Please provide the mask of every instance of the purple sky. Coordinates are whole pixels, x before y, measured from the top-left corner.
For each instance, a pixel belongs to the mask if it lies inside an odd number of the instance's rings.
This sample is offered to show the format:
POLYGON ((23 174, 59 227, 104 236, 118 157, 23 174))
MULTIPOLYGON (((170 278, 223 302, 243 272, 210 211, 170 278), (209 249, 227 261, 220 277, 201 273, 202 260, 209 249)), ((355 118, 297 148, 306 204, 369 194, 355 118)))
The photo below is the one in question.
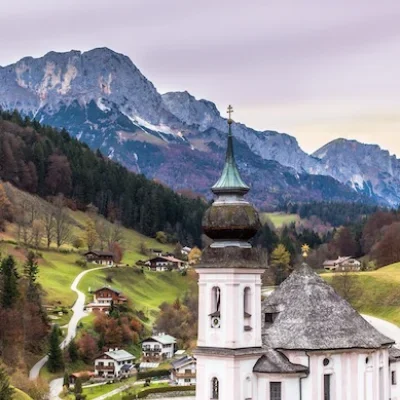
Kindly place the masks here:
POLYGON ((130 56, 132 60, 160 91, 187 90, 197 97, 214 101, 222 112, 230 102, 235 106, 235 119, 257 129, 273 129, 294 135, 306 151, 310 152, 336 137, 354 138, 364 142, 377 143, 400 157, 400 0, 230 0, 140 0, 12 0, 0 11, 0 66, 10 64, 27 55, 41 56, 50 51, 86 50, 105 46, 130 56))

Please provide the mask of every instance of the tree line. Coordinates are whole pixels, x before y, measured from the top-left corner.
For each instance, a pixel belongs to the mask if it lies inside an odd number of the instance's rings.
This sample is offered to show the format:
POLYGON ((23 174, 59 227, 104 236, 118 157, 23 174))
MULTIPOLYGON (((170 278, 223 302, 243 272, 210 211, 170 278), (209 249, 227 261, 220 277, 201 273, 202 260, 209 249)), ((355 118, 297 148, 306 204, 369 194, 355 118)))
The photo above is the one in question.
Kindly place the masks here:
MULTIPOLYGON (((171 240, 175 240, 188 245, 201 244, 201 219, 207 205, 201 198, 190 199, 176 193, 164 186, 147 179, 142 175, 132 173, 122 166, 103 156, 99 151, 94 152, 86 145, 73 138, 64 130, 58 130, 41 124, 37 121, 22 117, 15 111, 11 113, 3 111, 0 114, 0 179, 11 183, 18 188, 45 198, 62 195, 67 199, 69 208, 84 210, 88 204, 93 204, 101 215, 112 221, 118 220, 125 226, 136 230, 148 236, 153 236, 159 231, 165 231, 171 240)), ((4 220, 6 215, 0 215, 4 220)))

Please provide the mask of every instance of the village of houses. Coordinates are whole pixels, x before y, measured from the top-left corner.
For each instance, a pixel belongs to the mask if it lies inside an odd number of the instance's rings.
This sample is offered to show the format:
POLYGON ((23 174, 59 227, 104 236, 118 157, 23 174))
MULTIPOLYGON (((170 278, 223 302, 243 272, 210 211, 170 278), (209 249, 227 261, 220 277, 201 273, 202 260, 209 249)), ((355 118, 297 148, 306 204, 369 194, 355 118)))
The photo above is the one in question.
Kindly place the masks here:
MULTIPOLYGON (((163 376, 158 376, 173 386, 194 386, 196 382, 196 359, 184 350, 177 348, 177 341, 173 336, 160 332, 141 340, 141 359, 138 359, 127 351, 119 348, 111 348, 102 354, 94 360, 93 370, 73 373, 69 377, 72 389, 77 380, 83 376, 90 378, 86 385, 94 386, 117 381, 135 376, 140 371, 147 371, 156 369, 162 364, 169 366, 169 375, 165 377, 165 369, 161 370, 163 376)), ((156 272, 175 271, 182 271, 189 267, 187 257, 192 249, 188 247, 182 247, 182 256, 185 260, 177 258, 171 253, 166 254, 160 249, 150 249, 152 255, 146 260, 141 260, 136 264, 156 272)), ((113 304, 118 305, 126 303, 127 299, 119 289, 108 286, 104 286, 92 291, 93 299, 85 307, 86 312, 99 312, 108 313, 113 304)), ((336 272, 359 271, 362 263, 350 256, 343 256, 333 260, 326 260, 321 267, 327 271, 336 272)), ((84 254, 88 262, 100 265, 114 265, 113 258, 113 253, 107 251, 93 250, 84 254)))
MULTIPOLYGON (((139 371, 143 372, 156 369, 161 365, 169 367, 169 374, 165 377, 165 368, 161 369, 161 378, 172 386, 194 386, 196 382, 196 359, 185 351, 177 348, 177 340, 173 337, 162 332, 159 332, 142 340, 141 345, 142 356, 140 360, 125 350, 117 348, 110 348, 94 360, 93 370, 70 373, 69 378, 69 384, 72 389, 77 380, 83 378, 88 379, 84 386, 94 386, 118 381, 135 376, 139 371)), ((137 265, 156 272, 175 271, 182 271, 188 268, 189 264, 187 257, 192 249, 188 247, 182 247, 182 259, 176 258, 172 253, 164 253, 159 249, 150 249, 151 257, 147 260, 138 260, 137 265)), ((128 300, 119 289, 108 286, 103 286, 92 291, 92 301, 85 305, 85 311, 90 312, 101 312, 107 314, 112 306, 125 304, 128 300)), ((114 266, 114 255, 110 251, 92 250, 84 254, 87 262, 101 265, 114 266)))

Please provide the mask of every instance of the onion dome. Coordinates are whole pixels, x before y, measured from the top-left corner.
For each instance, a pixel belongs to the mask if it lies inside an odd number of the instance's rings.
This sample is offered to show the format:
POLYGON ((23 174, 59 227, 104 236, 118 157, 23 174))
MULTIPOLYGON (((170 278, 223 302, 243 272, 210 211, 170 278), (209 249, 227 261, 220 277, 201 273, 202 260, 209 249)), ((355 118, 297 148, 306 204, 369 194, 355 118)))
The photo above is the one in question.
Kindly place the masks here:
POLYGON ((259 215, 253 206, 242 197, 251 189, 244 182, 241 177, 235 161, 233 147, 233 139, 231 126, 233 122, 230 115, 233 111, 232 106, 228 106, 228 112, 229 116, 228 123, 228 139, 225 163, 221 176, 211 189, 217 198, 213 204, 206 212, 203 219, 203 230, 206 235, 215 241, 210 247, 226 247, 231 246, 246 247, 252 247, 248 242, 257 232, 260 227, 259 215))

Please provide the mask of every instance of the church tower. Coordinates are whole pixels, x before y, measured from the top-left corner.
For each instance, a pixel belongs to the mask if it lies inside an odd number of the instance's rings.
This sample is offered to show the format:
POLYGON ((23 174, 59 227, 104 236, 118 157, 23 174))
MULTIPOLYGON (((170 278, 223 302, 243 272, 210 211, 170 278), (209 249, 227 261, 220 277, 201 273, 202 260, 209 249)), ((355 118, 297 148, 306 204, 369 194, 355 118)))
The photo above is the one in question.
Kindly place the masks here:
POLYGON ((203 232, 214 241, 203 253, 201 263, 196 270, 199 275, 199 312, 198 345, 195 353, 197 360, 197 381, 196 400, 212 399, 229 400, 257 399, 256 382, 254 382, 253 366, 259 357, 262 344, 261 337, 261 276, 264 271, 259 250, 253 249, 249 241, 256 233, 260 226, 258 213, 243 196, 250 190, 240 176, 234 157, 231 114, 233 111, 230 105, 228 111, 228 140, 225 164, 220 178, 211 189, 216 198, 212 206, 206 212, 203 221, 203 232))

